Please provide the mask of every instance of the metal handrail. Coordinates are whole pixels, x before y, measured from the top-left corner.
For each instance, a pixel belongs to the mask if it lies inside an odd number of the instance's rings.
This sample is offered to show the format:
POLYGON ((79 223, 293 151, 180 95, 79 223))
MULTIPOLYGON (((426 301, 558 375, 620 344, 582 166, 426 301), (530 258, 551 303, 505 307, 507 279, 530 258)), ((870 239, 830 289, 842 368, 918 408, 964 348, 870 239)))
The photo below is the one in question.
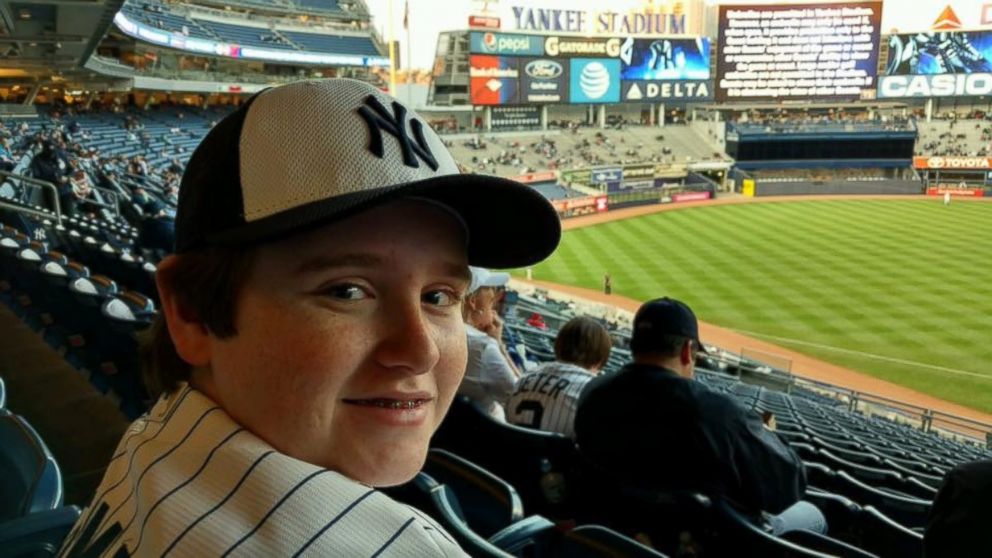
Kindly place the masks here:
MULTIPOLYGON (((0 177, 4 177, 5 181, 10 180, 15 182, 19 186, 29 186, 44 189, 49 189, 53 194, 51 198, 54 202, 54 216, 58 225, 62 225, 62 215, 58 188, 52 183, 35 178, 0 170, 0 177)), ((0 205, 9 208, 44 217, 52 217, 50 213, 38 210, 19 204, 13 204, 0 199, 0 205)))

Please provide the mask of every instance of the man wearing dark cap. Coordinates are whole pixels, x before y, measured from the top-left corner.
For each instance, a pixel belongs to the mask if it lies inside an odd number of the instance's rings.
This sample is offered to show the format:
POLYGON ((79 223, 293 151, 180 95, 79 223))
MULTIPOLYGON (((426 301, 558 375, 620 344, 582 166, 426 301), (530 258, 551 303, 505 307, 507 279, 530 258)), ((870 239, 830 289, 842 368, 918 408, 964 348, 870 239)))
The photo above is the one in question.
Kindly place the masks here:
POLYGON ((469 285, 469 264, 501 268, 531 265, 551 254, 560 239, 560 224, 550 203, 534 190, 501 178, 462 174, 440 138, 417 115, 370 84, 345 78, 297 82, 258 93, 212 129, 194 152, 181 182, 175 227, 175 253, 161 262, 156 273, 162 311, 148 344, 147 385, 158 403, 127 430, 91 503, 65 541, 62 556, 464 556, 454 540, 429 518, 376 489, 408 482, 424 466, 430 438, 450 406, 466 367, 466 335, 460 306, 469 285), (504 217, 512 211, 522 222, 504 217))
POLYGON ((773 514, 791 510, 771 520, 778 533, 797 527, 823 529, 821 513, 805 501, 793 510, 807 487, 802 460, 775 435, 763 427, 760 417, 741 406, 732 397, 712 391, 693 379, 697 352, 707 352, 699 339, 697 320, 690 308, 678 300, 663 298, 644 303, 635 316, 631 344, 633 362, 616 373, 601 376, 591 381, 580 397, 575 423, 576 440, 582 453, 591 463, 609 472, 622 485, 650 491, 694 491, 722 497, 756 518, 762 512, 773 514))

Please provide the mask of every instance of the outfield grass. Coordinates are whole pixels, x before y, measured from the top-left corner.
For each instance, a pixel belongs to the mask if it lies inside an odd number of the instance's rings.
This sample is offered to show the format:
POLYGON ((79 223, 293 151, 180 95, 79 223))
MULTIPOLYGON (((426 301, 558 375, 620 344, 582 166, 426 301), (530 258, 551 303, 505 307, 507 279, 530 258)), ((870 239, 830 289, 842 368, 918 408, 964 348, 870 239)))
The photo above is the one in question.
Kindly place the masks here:
POLYGON ((614 292, 641 300, 668 295, 688 302, 702 320, 749 334, 801 352, 986 412, 992 412, 992 203, 953 203, 947 208, 939 200, 827 200, 687 208, 565 232, 561 246, 549 260, 534 268, 534 278, 601 290, 605 271, 613 276, 614 292))

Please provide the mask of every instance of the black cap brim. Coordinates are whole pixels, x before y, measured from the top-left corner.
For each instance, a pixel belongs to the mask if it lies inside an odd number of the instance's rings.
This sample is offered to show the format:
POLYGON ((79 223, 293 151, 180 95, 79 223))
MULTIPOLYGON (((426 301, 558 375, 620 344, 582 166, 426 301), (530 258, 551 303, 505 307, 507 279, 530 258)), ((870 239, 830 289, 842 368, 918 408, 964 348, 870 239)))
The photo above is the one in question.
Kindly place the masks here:
POLYGON ((340 195, 300 206, 208 236, 206 244, 239 245, 276 240, 340 220, 393 200, 410 197, 426 199, 446 206, 459 216, 466 226, 468 235, 468 261, 470 265, 492 268, 510 268, 530 265, 540 262, 554 252, 561 238, 561 221, 551 203, 535 189, 511 180, 487 175, 457 174, 431 178, 422 181, 340 195))

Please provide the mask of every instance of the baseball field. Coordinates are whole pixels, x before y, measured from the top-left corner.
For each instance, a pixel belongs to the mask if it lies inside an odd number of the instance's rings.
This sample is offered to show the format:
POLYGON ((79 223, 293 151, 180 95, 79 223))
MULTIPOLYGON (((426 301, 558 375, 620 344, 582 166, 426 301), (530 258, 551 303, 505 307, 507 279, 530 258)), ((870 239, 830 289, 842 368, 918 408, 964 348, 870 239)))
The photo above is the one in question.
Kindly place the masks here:
POLYGON ((533 270, 534 278, 601 290, 605 272, 612 275, 614 292, 640 300, 668 295, 688 302, 702 320, 985 412, 992 412, 992 203, 956 201, 946 208, 940 200, 830 200, 691 207, 566 231, 557 253, 533 270))

